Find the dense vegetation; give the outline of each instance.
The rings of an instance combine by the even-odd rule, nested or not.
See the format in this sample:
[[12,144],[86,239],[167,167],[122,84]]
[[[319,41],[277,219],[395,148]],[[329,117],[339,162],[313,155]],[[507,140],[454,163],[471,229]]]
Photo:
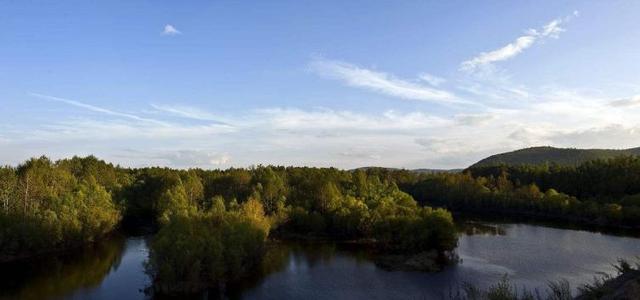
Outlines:
[[576,166],[588,161],[601,159],[605,160],[622,156],[636,156],[640,155],[640,148],[635,148],[619,150],[609,149],[583,149],[565,148],[543,147],[532,147],[505,153],[497,154],[484,159],[471,166],[470,168],[503,165],[530,165],[553,164],[568,166]]
[[114,229],[121,217],[121,210],[111,195],[118,193],[127,176],[115,176],[118,170],[92,157],[85,159],[62,160],[55,163],[43,157],[36,159],[32,159],[15,168],[7,167],[0,168],[0,261],[41,252],[64,248],[95,240]]
[[414,197],[455,209],[479,211],[492,211],[515,214],[524,213],[595,224],[622,227],[640,227],[640,157],[619,157],[614,159],[590,161],[578,166],[559,166],[555,165],[478,167],[469,169],[466,174],[428,179],[415,186]]
[[219,198],[212,208],[203,212],[194,212],[176,215],[169,219],[156,235],[150,246],[151,251],[147,267],[149,272],[154,277],[156,291],[164,293],[183,292],[195,292],[206,287],[224,284],[227,281],[241,277],[257,265],[264,253],[264,243],[268,235],[270,224],[265,217],[261,204],[256,199],[251,199],[244,203],[236,210],[226,210],[223,202]]
[[[151,253],[148,268],[155,281],[156,290],[162,292],[188,292],[211,286],[219,286],[243,276],[260,261],[268,235],[287,238],[311,237],[338,240],[368,239],[385,252],[409,254],[430,250],[449,251],[455,248],[457,239],[451,214],[445,210],[419,206],[409,195],[399,190],[396,185],[360,171],[351,172],[334,169],[267,167],[248,169],[231,169],[223,171],[192,170],[188,171],[155,168],[136,170],[136,179],[128,194],[129,211],[153,216],[162,227],[151,244]],[[156,191],[153,196],[149,196],[150,191]]]
[[504,174],[513,182],[521,185],[534,184],[544,190],[552,188],[564,193],[586,200],[591,200],[602,203],[611,202],[619,202],[640,204],[640,197],[636,202],[632,199],[636,195],[640,195],[640,158],[632,156],[603,160],[593,160],[577,166],[542,165],[531,165],[513,166],[505,165],[489,167],[478,167],[470,168],[469,172],[476,177],[498,177]]
[[364,171],[343,171],[331,168],[258,167],[247,169],[209,170],[177,170],[162,168],[125,169],[108,164],[93,157],[68,159],[55,162],[43,157],[30,160],[16,168],[6,167],[0,169],[0,198],[2,205],[0,216],[0,255],[6,259],[75,246],[95,240],[113,230],[122,218],[127,222],[145,221],[156,225],[160,228],[150,245],[150,258],[147,268],[154,279],[155,290],[161,292],[192,291],[211,286],[217,286],[241,277],[261,260],[267,236],[286,238],[310,237],[337,240],[365,240],[384,252],[400,254],[416,254],[431,250],[443,252],[453,250],[458,242],[451,214],[447,210],[420,206],[410,195],[402,191],[392,181]]
[[367,168],[368,174],[394,183],[423,205],[443,207],[455,212],[471,213],[496,217],[522,217],[566,222],[572,224],[582,224],[623,228],[640,227],[640,157],[632,156],[623,156],[611,159],[589,161],[577,166],[544,165],[504,165],[484,167],[472,167],[460,173],[421,174],[410,171],[379,168]]

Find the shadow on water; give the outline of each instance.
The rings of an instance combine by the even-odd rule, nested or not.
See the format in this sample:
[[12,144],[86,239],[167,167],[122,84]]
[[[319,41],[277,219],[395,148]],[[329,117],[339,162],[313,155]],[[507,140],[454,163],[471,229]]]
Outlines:
[[[593,233],[604,234],[610,236],[629,237],[640,238],[640,231],[630,228],[609,227],[605,226],[592,225],[552,219],[543,219],[538,217],[516,216],[506,216],[482,213],[472,213],[467,212],[463,213],[455,213],[454,216],[459,232],[465,232],[469,225],[474,226],[477,224],[504,227],[503,225],[518,224],[524,224],[543,227]],[[481,233],[486,234],[487,232]]]
[[24,260],[3,264],[0,273],[0,299],[44,299],[61,297],[80,289],[86,289],[99,286],[110,271],[119,267],[126,239],[123,235],[117,234],[106,240],[61,254],[50,254],[36,259]]

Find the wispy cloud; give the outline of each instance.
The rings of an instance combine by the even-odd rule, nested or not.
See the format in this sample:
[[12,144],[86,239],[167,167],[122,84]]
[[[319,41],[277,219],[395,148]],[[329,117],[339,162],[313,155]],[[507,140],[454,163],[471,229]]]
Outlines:
[[52,123],[44,125],[40,128],[33,130],[31,136],[24,138],[29,140],[52,141],[110,141],[137,140],[168,141],[178,139],[184,140],[210,138],[227,133],[234,132],[234,129],[224,126],[214,124],[198,125],[189,125],[168,123],[162,126],[158,126],[151,123],[130,121],[111,119],[113,120],[97,120],[86,118],[76,118]]
[[506,60],[512,58],[531,46],[532,46],[536,39],[535,35],[526,35],[517,38],[514,42],[510,43],[503,47],[489,52],[484,52],[473,58],[462,63],[461,68],[466,71],[472,71],[481,66],[487,65],[491,63]]
[[167,104],[151,104],[152,107],[158,111],[167,113],[181,117],[186,118],[197,120],[216,122],[214,123],[229,125],[228,123],[221,121],[219,117],[207,111],[195,107],[183,105]]
[[[553,21],[535,30],[529,30],[505,47],[479,55],[468,62],[472,72],[456,72],[445,79],[432,74],[416,72],[416,77],[400,78],[389,73],[339,61],[317,59],[309,62],[309,70],[350,86],[397,98],[445,104],[459,103],[465,99],[479,99],[471,105],[448,105],[436,108],[416,102],[392,110],[382,109],[371,113],[372,107],[366,110],[334,108],[279,107],[275,104],[266,107],[220,113],[180,103],[151,104],[150,111],[135,111],[125,107],[113,107],[111,103],[96,105],[97,101],[80,101],[34,93],[30,96],[75,107],[72,115],[58,114],[53,118],[0,126],[0,143],[4,149],[15,149],[0,152],[0,160],[13,163],[34,154],[52,153],[60,157],[81,153],[95,153],[107,159],[116,158],[115,162],[128,164],[165,165],[177,167],[213,167],[246,166],[257,163],[295,165],[332,166],[350,168],[375,164],[393,167],[464,167],[489,154],[528,146],[549,145],[564,147],[636,147],[640,136],[640,122],[637,117],[640,100],[638,86],[601,90],[597,87],[573,88],[556,85],[530,86],[516,81],[509,76],[508,69],[490,67],[514,57],[546,39],[556,38],[563,33],[568,18]],[[125,153],[121,156],[113,156],[123,147],[140,149],[139,153]],[[491,69],[488,77],[479,76],[486,69]]]
[[609,104],[614,107],[627,107],[636,106],[640,105],[640,95],[636,95],[629,98],[618,99],[610,102]]
[[170,35],[168,36],[179,35],[183,33],[177,29],[172,25],[170,24],[166,24],[162,32],[162,35]]
[[427,101],[449,103],[457,103],[464,102],[459,99],[451,92],[414,82],[401,79],[389,74],[359,67],[355,65],[339,61],[319,59],[315,59],[309,65],[310,69],[320,75],[330,78],[340,80],[350,86],[366,89],[394,97],[411,100]]
[[58,97],[35,93],[27,93],[30,95],[42,99],[63,103],[81,108],[95,112],[102,113],[108,115],[130,119],[140,121],[148,122],[162,125],[166,125],[166,123],[158,120],[142,117],[132,114],[128,113],[124,113],[115,111],[105,108],[89,104],[74,100]]
[[466,61],[462,62],[461,67],[462,71],[472,72],[479,68],[490,65],[493,63],[510,59],[516,56],[532,46],[537,42],[539,42],[547,38],[559,38],[560,33],[566,31],[561,25],[569,21],[571,17],[579,15],[576,10],[571,16],[553,20],[545,25],[540,29],[528,29],[525,34],[519,37],[514,41],[498,49],[492,51],[479,53],[479,55]]

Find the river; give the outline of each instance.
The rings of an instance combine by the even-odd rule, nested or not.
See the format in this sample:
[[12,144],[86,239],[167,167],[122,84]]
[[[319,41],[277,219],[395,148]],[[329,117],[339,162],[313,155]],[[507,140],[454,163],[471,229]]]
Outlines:
[[[442,299],[465,283],[486,287],[506,276],[518,287],[544,290],[548,281],[567,279],[574,289],[584,283],[591,281],[598,272],[615,273],[611,265],[618,258],[633,259],[640,254],[640,238],[569,229],[564,229],[524,224],[467,223],[461,228],[458,252],[462,262],[437,273],[386,271],[376,267],[365,252],[330,243],[271,242],[263,263],[254,274],[240,285],[231,287],[221,296],[242,299]],[[144,299],[144,290],[150,283],[144,271],[144,263],[148,255],[147,236],[117,236],[86,249],[14,264],[3,265],[0,271],[0,299]]]

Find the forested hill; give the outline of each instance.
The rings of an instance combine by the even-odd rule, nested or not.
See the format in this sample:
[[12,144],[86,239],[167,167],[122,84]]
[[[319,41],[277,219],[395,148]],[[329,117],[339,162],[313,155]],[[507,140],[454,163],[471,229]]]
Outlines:
[[430,174],[453,173],[459,173],[463,171],[463,169],[431,169],[427,168],[413,169],[408,169],[391,168],[379,167],[375,167],[371,166],[373,167],[363,167],[352,169],[352,171],[362,170],[363,171],[388,170],[386,171],[401,171],[405,170],[411,172],[421,174]]
[[599,159],[607,159],[622,156],[626,156],[631,155],[636,156],[640,156],[640,147],[634,148],[617,150],[611,149],[586,149],[564,148],[546,147],[534,147],[493,155],[481,160],[468,168],[493,166],[505,164],[506,165],[537,165],[546,163],[570,166],[576,166],[587,161]]

